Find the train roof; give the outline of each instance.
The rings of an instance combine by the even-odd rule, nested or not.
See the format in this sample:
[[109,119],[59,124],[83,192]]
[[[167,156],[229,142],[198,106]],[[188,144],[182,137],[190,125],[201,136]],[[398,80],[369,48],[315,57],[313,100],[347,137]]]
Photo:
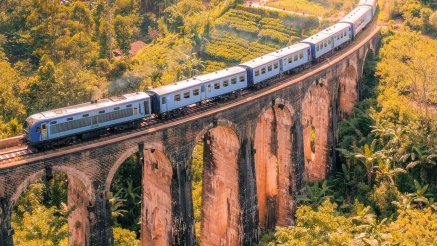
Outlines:
[[346,23],[337,23],[321,31],[322,33],[326,33],[330,35],[338,32],[347,28],[351,27],[350,24]]
[[107,98],[99,100],[96,102],[89,102],[57,109],[46,111],[32,115],[28,119],[34,121],[47,119],[51,119],[74,114],[87,112],[113,106],[136,101],[149,98],[150,97],[147,93],[143,92],[137,92],[135,93],[127,94],[120,96]]
[[206,81],[210,81],[219,79],[227,77],[244,72],[246,72],[246,69],[243,68],[238,66],[234,66],[234,67],[227,68],[222,70],[210,73],[203,75],[198,76],[197,78],[206,82]]
[[322,31],[301,41],[301,43],[308,43],[315,44],[320,42],[331,36],[331,34],[326,33]]
[[247,62],[240,64],[242,66],[246,66],[252,68],[256,68],[258,67],[274,61],[279,59],[278,58],[278,57],[268,54],[251,60]]
[[299,51],[305,49],[310,48],[310,45],[305,43],[298,43],[293,45],[292,45],[279,50],[273,52],[268,54],[269,55],[277,57],[282,57],[287,56],[297,51]]
[[160,95],[164,95],[190,88],[199,85],[230,76],[246,71],[244,68],[236,66],[228,68],[222,70],[195,77],[185,80],[162,86],[148,90],[150,92]]
[[365,13],[369,11],[369,10],[372,11],[372,7],[368,6],[361,5],[352,10],[351,12],[342,19],[341,18],[340,22],[354,23],[365,14]]
[[377,0],[360,0],[358,5],[360,6],[363,5],[376,6],[377,4]]

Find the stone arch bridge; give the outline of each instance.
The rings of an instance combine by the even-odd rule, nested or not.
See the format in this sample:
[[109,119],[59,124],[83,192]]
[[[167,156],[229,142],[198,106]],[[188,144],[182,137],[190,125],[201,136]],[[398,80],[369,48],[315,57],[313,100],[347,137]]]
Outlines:
[[70,245],[113,245],[110,206],[108,200],[108,191],[114,175],[122,163],[131,155],[137,153],[143,161],[142,186],[141,239],[142,245],[193,245],[195,240],[192,196],[191,163],[193,148],[200,139],[204,141],[204,162],[201,242],[205,245],[248,245],[257,241],[260,231],[277,225],[284,226],[292,224],[295,206],[294,197],[302,191],[305,181],[324,180],[334,167],[337,124],[338,120],[351,111],[357,97],[360,79],[367,53],[377,47],[379,36],[378,28],[368,29],[359,39],[328,60],[295,76],[283,78],[283,82],[250,95],[240,100],[149,129],[111,136],[100,140],[62,148],[58,150],[24,156],[18,160],[0,164],[0,245],[13,245],[11,221],[12,210],[19,197],[32,181],[56,173],[66,173],[68,177],[68,206],[76,208],[69,217]]

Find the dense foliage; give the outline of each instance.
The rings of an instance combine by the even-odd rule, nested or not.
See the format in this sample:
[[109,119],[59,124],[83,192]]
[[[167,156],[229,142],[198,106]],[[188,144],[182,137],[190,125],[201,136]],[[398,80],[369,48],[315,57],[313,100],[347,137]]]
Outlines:
[[[437,243],[437,224],[435,223],[437,207],[435,200],[437,194],[437,150],[436,97],[437,83],[436,56],[433,50],[437,49],[437,41],[420,33],[411,31],[407,19],[402,26],[390,27],[383,32],[382,47],[378,55],[370,54],[366,62],[359,90],[359,100],[352,113],[339,123],[338,164],[337,173],[324,182],[307,184],[304,193],[298,196],[299,206],[296,215],[296,225],[286,228],[277,228],[275,232],[266,233],[262,239],[264,244],[309,245],[433,245]],[[421,32],[428,33],[429,29]]]

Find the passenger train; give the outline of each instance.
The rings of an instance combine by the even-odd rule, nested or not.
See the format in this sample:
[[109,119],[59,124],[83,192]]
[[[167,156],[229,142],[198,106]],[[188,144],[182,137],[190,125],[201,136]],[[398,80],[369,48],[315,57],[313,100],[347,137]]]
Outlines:
[[43,112],[32,115],[26,120],[24,141],[34,146],[43,148],[55,144],[63,144],[80,139],[85,139],[104,134],[109,130],[121,130],[139,125],[141,121],[150,117],[167,117],[188,106],[217,98],[225,98],[247,88],[260,86],[268,80],[281,74],[295,72],[321,60],[355,38],[373,19],[377,6],[377,0],[361,0],[358,6],[337,23],[298,43],[233,67],[152,89],[145,92],[139,92],[125,95]]

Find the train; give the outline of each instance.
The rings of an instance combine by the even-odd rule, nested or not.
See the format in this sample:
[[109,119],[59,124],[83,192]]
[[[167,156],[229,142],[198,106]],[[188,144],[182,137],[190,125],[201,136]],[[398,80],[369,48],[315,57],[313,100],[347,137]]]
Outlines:
[[356,8],[349,13],[337,23],[297,43],[238,65],[218,71],[148,90],[144,92],[137,92],[57,109],[34,114],[27,118],[24,127],[24,141],[30,145],[40,148],[54,145],[71,143],[77,140],[92,138],[98,135],[106,134],[110,130],[122,131],[129,128],[137,127],[146,119],[150,117],[171,117],[186,107],[219,98],[227,98],[231,95],[237,95],[241,91],[249,88],[261,86],[273,78],[285,74],[294,73],[323,60],[356,38],[358,34],[364,30],[374,18],[377,6],[377,0],[361,0]]

